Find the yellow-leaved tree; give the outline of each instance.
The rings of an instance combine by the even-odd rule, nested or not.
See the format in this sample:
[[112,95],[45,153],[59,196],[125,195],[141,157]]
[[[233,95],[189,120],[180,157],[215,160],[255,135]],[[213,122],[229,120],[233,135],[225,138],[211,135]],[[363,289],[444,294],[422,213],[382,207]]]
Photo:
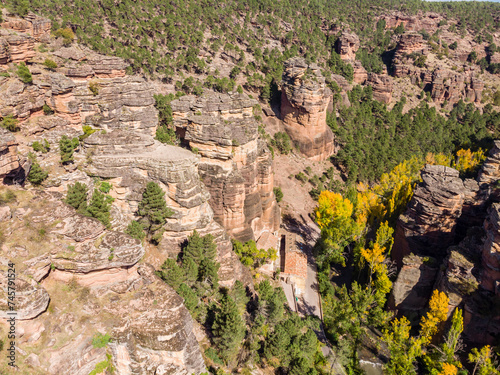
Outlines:
[[427,316],[422,317],[420,335],[422,339],[424,344],[429,344],[431,341],[433,336],[438,332],[440,323],[444,322],[447,318],[449,298],[444,292],[439,292],[438,290],[434,290],[429,303],[429,310],[426,315]]
[[455,365],[447,363],[443,363],[442,367],[442,371],[438,374],[441,375],[457,375],[458,371],[457,367]]
[[359,236],[361,229],[353,217],[353,212],[354,208],[349,199],[343,198],[341,194],[328,191],[322,191],[318,199],[318,205],[315,210],[316,221],[321,231],[321,236],[327,257],[331,261],[345,265],[345,259],[343,253],[345,247]]
[[480,149],[474,153],[469,149],[462,149],[457,151],[456,155],[456,159],[452,165],[456,169],[461,173],[466,174],[475,172],[476,170],[486,158],[484,150]]

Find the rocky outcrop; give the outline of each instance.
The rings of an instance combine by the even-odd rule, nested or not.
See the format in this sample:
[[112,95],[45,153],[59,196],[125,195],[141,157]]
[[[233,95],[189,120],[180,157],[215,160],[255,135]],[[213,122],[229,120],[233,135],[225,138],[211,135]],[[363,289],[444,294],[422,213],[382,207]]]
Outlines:
[[324,78],[321,74],[318,65],[308,65],[303,58],[293,58],[285,62],[282,85],[281,114],[287,132],[302,154],[313,160],[325,160],[334,153],[334,135],[326,123],[326,112],[330,98],[330,90],[326,87]]
[[437,13],[429,12],[424,13],[420,12],[416,15],[408,15],[401,12],[392,12],[381,17],[381,19],[384,19],[386,23],[386,29],[391,29],[396,27],[402,24],[406,31],[413,31],[417,32],[421,30],[426,30],[429,34],[433,34],[437,30],[439,22],[443,19],[442,15]]
[[336,50],[342,60],[355,60],[356,53],[360,46],[360,41],[358,36],[354,33],[343,31],[339,37],[336,43]]
[[10,173],[15,170],[19,167],[19,158],[17,154],[17,146],[18,144],[14,136],[6,130],[0,127],[0,180],[2,180]]
[[50,20],[39,16],[29,11],[24,19],[13,17],[7,17],[1,25],[2,28],[14,30],[14,31],[28,34],[32,36],[36,41],[44,41],[49,38],[52,24]]
[[413,197],[406,212],[399,217],[396,230],[395,241],[392,257],[401,267],[403,257],[411,253],[444,258],[446,250],[455,241],[455,229],[458,219],[461,215],[467,189],[457,170],[447,167],[435,165],[426,165],[422,172],[422,182],[415,189]]
[[420,33],[412,32],[407,32],[402,34],[399,39],[396,48],[395,56],[402,56],[412,54],[410,53],[425,54],[428,49],[427,44],[423,37]]
[[392,99],[392,93],[393,87],[392,78],[386,75],[370,73],[368,75],[367,85],[371,86],[373,90],[373,99],[377,100],[386,104],[390,103]]
[[402,260],[402,266],[400,270],[389,299],[389,304],[392,308],[406,313],[411,312],[415,312],[419,313],[425,309],[432,292],[436,276],[439,269],[439,262],[434,258],[426,256],[425,257],[412,254],[405,256]]
[[[117,374],[144,373],[152,372],[159,373],[200,374],[206,371],[194,332],[194,323],[181,298],[173,289],[155,275],[153,267],[147,264],[136,265],[145,252],[140,242],[120,232],[106,230],[100,222],[77,214],[74,209],[61,202],[61,195],[57,193],[38,192],[34,195],[18,189],[15,194],[23,200],[15,201],[11,209],[17,219],[0,223],[4,235],[0,252],[0,290],[6,302],[7,281],[4,272],[9,259],[16,263],[16,298],[18,345],[27,343],[38,345],[43,342],[43,355],[37,356],[30,363],[37,370],[50,374],[68,373],[86,375],[94,369],[97,363],[107,360],[106,353],[112,354],[111,360]],[[92,340],[97,331],[110,334],[113,340],[105,349],[94,348]],[[0,320],[6,322],[8,307],[3,301],[0,305]],[[31,231],[20,234],[26,223],[30,223]],[[46,312],[50,300],[52,308]]]
[[500,140],[494,141],[494,147],[490,151],[489,155],[483,164],[477,178],[479,185],[491,185],[495,184],[500,178]]
[[171,103],[175,125],[179,134],[183,135],[182,140],[187,141],[192,149],[196,149],[201,157],[198,167],[199,172],[210,193],[210,204],[214,212],[216,220],[233,236],[242,241],[257,240],[264,232],[276,232],[280,224],[280,215],[273,191],[274,180],[272,166],[272,158],[264,141],[259,140],[258,125],[253,116],[252,109],[258,102],[242,94],[223,94],[207,93],[201,97],[185,96]]
[[10,32],[2,29],[0,32],[0,63],[5,64],[10,62],[17,63],[30,60],[35,56],[34,45],[34,39],[30,35],[18,33]]
[[481,277],[481,286],[486,290],[500,296],[500,203],[494,203],[490,208],[488,217],[484,224],[484,228],[486,233],[486,241],[485,241],[482,253],[482,263],[483,269]]
[[359,84],[364,84],[368,78],[368,74],[366,70],[362,65],[361,62],[356,60],[356,61],[352,62],[353,70],[353,82]]
[[176,256],[180,251],[180,245],[195,229],[202,234],[213,234],[218,244],[218,260],[222,264],[219,274],[221,284],[230,286],[237,279],[250,282],[249,276],[233,252],[231,242],[222,228],[214,220],[214,214],[209,202],[210,194],[200,180],[198,169],[199,158],[192,152],[178,147],[161,144],[148,135],[121,130],[115,130],[105,134],[95,133],[86,139],[84,145],[85,151],[92,157],[92,162],[87,169],[92,175],[108,178],[115,188],[111,194],[121,214],[130,219],[119,219],[120,225],[125,226],[133,219],[147,182],[156,181],[165,192],[166,204],[175,212],[167,221],[160,249],[165,255]]

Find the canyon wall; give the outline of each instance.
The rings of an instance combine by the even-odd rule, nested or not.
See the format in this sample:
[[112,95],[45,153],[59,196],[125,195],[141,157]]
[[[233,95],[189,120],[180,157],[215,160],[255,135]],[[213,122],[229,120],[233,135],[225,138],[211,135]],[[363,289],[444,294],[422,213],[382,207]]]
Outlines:
[[226,94],[207,93],[200,97],[186,95],[171,103],[174,121],[177,131],[184,136],[180,140],[188,142],[190,147],[196,150],[201,157],[198,167],[201,178],[211,194],[210,204],[214,211],[216,220],[233,236],[241,241],[256,240],[265,232],[275,233],[280,227],[280,213],[273,191],[274,180],[272,158],[265,142],[259,138],[258,124],[253,115],[253,107],[258,103],[246,95],[236,93]]

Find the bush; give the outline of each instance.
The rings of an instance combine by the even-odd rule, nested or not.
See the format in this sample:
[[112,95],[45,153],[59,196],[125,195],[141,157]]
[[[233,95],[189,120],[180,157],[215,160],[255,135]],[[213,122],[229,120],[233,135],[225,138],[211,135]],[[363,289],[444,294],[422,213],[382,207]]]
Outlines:
[[63,44],[66,46],[70,45],[73,41],[75,36],[71,28],[67,27],[65,28],[61,28],[55,31],[53,34],[56,37],[62,37],[63,39]]
[[277,147],[280,152],[281,153],[286,155],[287,154],[292,150],[292,146],[290,138],[287,133],[283,132],[278,132],[274,134],[274,139],[272,143],[272,144]]
[[18,76],[22,82],[27,84],[31,84],[33,80],[32,77],[32,76],[28,68],[23,61],[18,66],[17,72],[16,72]]
[[52,115],[54,112],[50,106],[49,107],[46,103],[43,105],[43,109],[44,115]]
[[112,198],[101,193],[98,189],[94,189],[94,192],[92,196],[91,201],[87,209],[89,215],[97,219],[108,228],[111,226],[110,221],[110,207],[113,200]]
[[128,226],[125,232],[132,237],[138,239],[142,241],[145,237],[146,233],[144,231],[143,227],[139,222],[134,220]]
[[40,185],[48,176],[48,172],[44,171],[41,167],[37,161],[33,161],[30,171],[28,175],[28,181],[34,185]]
[[34,151],[38,152],[47,153],[49,150],[50,152],[50,146],[47,140],[45,138],[44,140],[40,142],[38,141],[33,142],[32,147]]
[[174,130],[166,126],[162,125],[161,125],[157,127],[155,139],[161,142],[162,143],[172,145],[176,145],[180,142],[179,141],[176,134]]
[[102,334],[98,332],[98,333],[95,334],[92,340],[92,344],[94,347],[95,348],[104,348],[111,340],[111,339],[110,335],[106,333],[105,335]]
[[428,58],[424,55],[420,55],[414,62],[414,65],[418,67],[423,68],[425,66],[426,58]]
[[93,96],[97,96],[99,93],[99,86],[97,82],[91,81],[88,86],[89,89],[93,95]]
[[274,187],[273,190],[276,200],[278,203],[281,202],[281,201],[283,197],[283,193],[280,187]]
[[46,68],[50,70],[55,70],[58,66],[56,62],[50,59],[45,59],[44,63],[43,63]]
[[18,124],[18,120],[11,115],[8,115],[3,118],[0,123],[0,127],[1,127],[8,130],[9,131],[14,132],[19,130]]
[[79,143],[79,139],[77,138],[70,139],[65,135],[63,135],[60,140],[59,143],[60,152],[61,158],[61,162],[64,164],[71,162],[74,160],[73,156],[74,150],[78,147]]
[[455,41],[449,45],[449,49],[454,50],[456,50],[458,46],[457,42]]
[[79,212],[83,214],[87,214],[87,203],[88,189],[86,185],[77,181],[75,184],[68,186],[68,190],[67,195],[65,202],[74,208]]

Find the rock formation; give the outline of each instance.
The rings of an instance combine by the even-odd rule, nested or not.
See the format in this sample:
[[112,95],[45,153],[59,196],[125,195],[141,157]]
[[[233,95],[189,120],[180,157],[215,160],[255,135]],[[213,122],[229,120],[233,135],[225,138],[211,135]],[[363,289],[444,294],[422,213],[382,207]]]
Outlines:
[[498,249],[500,241],[500,212],[499,195],[496,183],[500,176],[499,160],[500,144],[496,141],[478,176],[477,182],[469,179],[461,180],[457,170],[441,166],[426,166],[422,172],[422,183],[417,186],[407,211],[398,221],[392,255],[401,269],[394,286],[390,301],[392,307],[400,311],[424,313],[425,301],[435,288],[446,292],[449,298],[449,315],[457,306],[464,309],[464,337],[477,345],[494,344],[496,336],[500,333],[500,317],[495,309],[500,300],[500,253]]
[[[0,279],[2,301],[6,301],[6,269],[7,259],[15,261],[17,274],[16,287],[18,343],[44,344],[41,355],[29,354],[37,360],[30,361],[37,371],[50,374],[68,373],[86,375],[92,371],[98,363],[106,359],[107,350],[93,347],[92,338],[99,331],[110,334],[114,340],[107,345],[117,374],[143,373],[175,373],[200,374],[206,370],[193,330],[194,323],[181,298],[166,284],[156,276],[152,267],[147,264],[136,265],[145,253],[139,241],[119,232],[106,230],[100,222],[76,213],[74,209],[61,202],[61,195],[56,193],[33,193],[17,190],[15,195],[23,198],[13,203],[11,209],[18,220],[10,220],[0,224],[4,237],[0,255],[1,262]],[[0,318],[6,319],[8,307],[3,302],[0,306]],[[30,222],[31,229],[22,231],[26,222]],[[70,286],[65,290],[61,280]],[[49,299],[53,308],[48,311]]]
[[423,182],[416,187],[411,201],[405,214],[401,215],[397,224],[395,245],[392,254],[393,258],[401,265],[403,257],[411,252],[421,255],[439,256],[443,257],[447,248],[452,244],[455,238],[455,229],[457,221],[461,214],[466,190],[457,170],[448,167],[433,165],[426,165],[422,172],[422,178]]
[[342,60],[355,60],[356,53],[360,46],[360,40],[356,34],[344,31],[342,32],[337,41],[336,48],[337,52]]
[[175,125],[179,134],[183,134],[182,140],[187,141],[192,149],[197,149],[201,159],[197,168],[211,195],[210,204],[214,211],[216,220],[232,235],[241,241],[256,240],[265,232],[277,232],[280,224],[280,215],[273,191],[273,181],[272,158],[265,142],[259,139],[258,125],[253,115],[253,107],[258,102],[243,94],[215,94],[206,94],[199,98],[192,96],[185,96],[171,103]]
[[368,78],[366,83],[372,87],[373,91],[373,99],[377,100],[386,104],[390,103],[392,99],[392,93],[393,87],[392,78],[387,75],[377,74],[373,73],[369,73]]
[[16,170],[19,166],[19,158],[17,154],[17,142],[14,136],[4,129],[0,127],[0,180],[3,180],[7,175]]
[[0,63],[5,64],[10,62],[17,63],[24,61],[27,61],[35,56],[34,45],[34,39],[30,35],[12,32],[2,29],[0,32]]
[[353,82],[357,83],[358,84],[364,84],[368,78],[368,74],[366,70],[362,65],[361,62],[357,60],[353,62]]
[[44,41],[49,38],[52,24],[50,20],[39,16],[29,11],[24,20],[16,17],[7,17],[1,25],[1,27],[5,29],[10,29],[19,32],[31,35],[36,41]]
[[283,75],[281,109],[281,115],[287,132],[302,154],[313,160],[324,160],[334,153],[334,135],[326,123],[326,112],[330,98],[330,90],[326,87],[324,78],[321,74],[318,66],[314,64],[308,65],[303,58],[293,58],[285,62]]
[[406,31],[413,31],[417,32],[421,30],[426,30],[429,34],[433,34],[437,30],[439,22],[443,19],[442,15],[437,13],[429,12],[424,13],[420,12],[415,15],[408,15],[401,12],[392,12],[381,17],[381,19],[384,19],[386,23],[386,29],[392,29],[402,24]]
[[422,68],[415,66],[414,62],[419,56],[428,54],[429,52],[427,45],[421,34],[413,32],[408,32],[400,36],[392,63],[392,74],[396,77],[410,77],[411,83],[421,85],[425,91],[430,92],[432,99],[436,102],[441,104],[445,102],[452,104],[456,103],[460,100],[467,100],[471,102],[480,103],[481,101],[484,84],[477,76],[476,72],[468,67],[464,67],[463,72],[460,72],[437,65],[437,66],[426,67]]

